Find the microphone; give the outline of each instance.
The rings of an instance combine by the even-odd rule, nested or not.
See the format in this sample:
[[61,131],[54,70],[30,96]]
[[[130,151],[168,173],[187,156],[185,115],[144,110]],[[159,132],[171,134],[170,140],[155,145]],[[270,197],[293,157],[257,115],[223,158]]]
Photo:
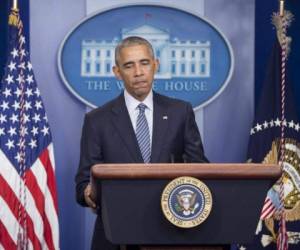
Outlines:
[[170,163],[175,163],[175,157],[173,153],[171,153],[170,156]]
[[184,163],[190,163],[191,162],[188,158],[185,153],[182,155],[183,164]]

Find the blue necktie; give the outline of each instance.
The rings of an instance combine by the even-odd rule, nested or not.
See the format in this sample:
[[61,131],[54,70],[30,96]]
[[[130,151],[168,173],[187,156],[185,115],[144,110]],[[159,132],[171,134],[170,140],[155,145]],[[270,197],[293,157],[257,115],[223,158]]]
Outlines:
[[149,163],[150,161],[151,152],[150,143],[150,136],[148,123],[146,119],[145,113],[145,109],[148,107],[144,104],[142,103],[138,105],[139,113],[137,118],[136,131],[136,136],[139,146],[143,159],[145,163]]

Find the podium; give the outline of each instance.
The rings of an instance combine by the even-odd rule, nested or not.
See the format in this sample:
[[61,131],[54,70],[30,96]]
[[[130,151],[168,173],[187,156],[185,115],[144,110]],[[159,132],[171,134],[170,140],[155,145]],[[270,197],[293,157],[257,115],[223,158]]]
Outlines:
[[[267,192],[280,176],[281,172],[279,166],[268,164],[200,164],[171,163],[167,164],[98,164],[91,168],[93,194],[96,194],[97,200],[101,207],[101,214],[107,239],[114,244],[123,245],[133,245],[148,246],[141,249],[188,249],[180,246],[201,246],[203,247],[189,249],[222,249],[223,248],[206,248],[212,245],[221,245],[237,243],[250,243],[253,239],[260,214]],[[205,221],[196,227],[187,229],[177,227],[172,224],[164,217],[161,207],[161,196],[164,188],[171,180],[181,176],[189,176],[197,178],[206,184],[211,191],[213,203],[211,213]]]

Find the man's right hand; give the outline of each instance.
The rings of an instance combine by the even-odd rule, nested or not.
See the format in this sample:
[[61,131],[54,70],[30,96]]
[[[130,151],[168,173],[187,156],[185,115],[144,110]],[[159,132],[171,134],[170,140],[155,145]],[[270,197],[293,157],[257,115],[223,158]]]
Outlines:
[[96,209],[97,206],[94,200],[94,195],[92,194],[92,190],[90,182],[86,187],[84,191],[84,195],[85,201],[89,207],[91,207],[93,210]]

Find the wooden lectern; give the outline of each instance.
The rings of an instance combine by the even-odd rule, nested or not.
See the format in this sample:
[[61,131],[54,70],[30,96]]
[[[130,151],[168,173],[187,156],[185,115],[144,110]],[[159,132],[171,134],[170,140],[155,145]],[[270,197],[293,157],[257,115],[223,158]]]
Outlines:
[[[100,204],[106,237],[114,244],[123,245],[140,245],[145,250],[155,249],[159,250],[174,249],[178,250],[189,249],[193,250],[200,249],[222,249],[222,247],[210,247],[212,246],[239,243],[248,243],[252,241],[266,195],[269,189],[281,175],[281,171],[278,165],[250,164],[197,164],[171,163],[169,164],[99,164],[92,167],[92,187],[97,197],[98,204]],[[162,191],[171,180],[181,176],[189,176],[197,178],[205,183],[212,193],[213,203],[212,211],[206,221],[196,227],[188,229],[179,228],[170,223],[164,216],[160,205]]]

